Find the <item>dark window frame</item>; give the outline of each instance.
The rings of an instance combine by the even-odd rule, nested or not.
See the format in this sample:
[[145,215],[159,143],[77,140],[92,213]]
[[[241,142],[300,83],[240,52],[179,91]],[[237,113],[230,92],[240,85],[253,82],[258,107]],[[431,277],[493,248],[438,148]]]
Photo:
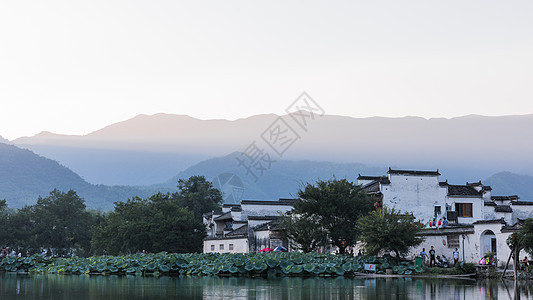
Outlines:
[[457,216],[459,217],[468,218],[472,218],[473,216],[473,204],[471,203],[455,203],[455,211],[457,212]]

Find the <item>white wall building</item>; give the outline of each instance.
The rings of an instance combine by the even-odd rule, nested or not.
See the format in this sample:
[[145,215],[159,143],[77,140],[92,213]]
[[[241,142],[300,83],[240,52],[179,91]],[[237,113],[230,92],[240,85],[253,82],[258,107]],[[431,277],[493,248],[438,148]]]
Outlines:
[[270,248],[274,249],[279,246],[287,247],[286,242],[282,240],[279,224],[281,214],[288,212],[292,209],[293,199],[280,199],[275,201],[242,200],[240,204],[224,204],[221,212],[212,212],[204,215],[204,223],[207,229],[207,236],[204,242],[204,246],[203,253],[209,253],[213,252],[220,253],[245,253],[256,252],[264,248]]
[[[494,252],[500,264],[504,264],[510,252],[506,242],[507,237],[513,232],[519,230],[521,220],[526,218],[533,217],[533,202],[519,200],[518,196],[491,196],[491,186],[486,186],[479,182],[462,185],[454,185],[439,180],[440,172],[436,171],[397,170],[389,169],[386,176],[358,176],[358,182],[367,192],[381,196],[383,206],[396,209],[402,212],[411,213],[420,221],[427,225],[423,233],[426,239],[419,249],[412,249],[411,255],[417,255],[423,247],[428,251],[431,245],[435,247],[437,254],[443,254],[450,258],[454,249],[458,247],[461,258],[468,262],[476,262],[488,252]],[[445,218],[449,219],[449,227],[443,228],[430,227],[428,222]]]

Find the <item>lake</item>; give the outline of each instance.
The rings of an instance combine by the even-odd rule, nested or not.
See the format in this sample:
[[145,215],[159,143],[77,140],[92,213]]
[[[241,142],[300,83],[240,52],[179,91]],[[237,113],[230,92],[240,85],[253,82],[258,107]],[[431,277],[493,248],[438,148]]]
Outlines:
[[27,275],[0,273],[0,299],[74,299],[78,300],[89,299],[267,299],[469,299],[533,299],[533,289],[525,281],[515,285],[513,281],[454,279],[408,278],[324,278],[320,277],[308,278],[287,277],[274,279],[234,277],[157,277],[64,275]]

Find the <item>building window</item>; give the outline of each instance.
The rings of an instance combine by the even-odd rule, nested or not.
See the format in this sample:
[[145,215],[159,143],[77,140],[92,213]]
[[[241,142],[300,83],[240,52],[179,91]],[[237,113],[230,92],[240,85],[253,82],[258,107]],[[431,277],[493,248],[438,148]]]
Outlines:
[[234,250],[234,244],[229,244],[229,250]]
[[220,244],[219,246],[219,250],[224,250],[224,244]]
[[211,245],[211,251],[215,251],[215,245]]
[[447,244],[448,248],[454,249],[455,248],[460,248],[459,235],[448,235],[447,238]]
[[441,215],[441,206],[435,206],[434,209],[434,214],[435,218],[436,218]]
[[472,217],[472,203],[456,203],[455,205],[455,209],[458,215],[458,217]]

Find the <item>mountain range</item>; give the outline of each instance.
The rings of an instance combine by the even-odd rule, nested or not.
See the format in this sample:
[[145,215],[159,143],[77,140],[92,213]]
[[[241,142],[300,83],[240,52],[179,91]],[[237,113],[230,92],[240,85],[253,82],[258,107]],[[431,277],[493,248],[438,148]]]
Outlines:
[[[28,150],[19,148],[17,146],[0,143],[0,199],[6,199],[12,209],[35,203],[38,197],[45,197],[54,189],[65,191],[72,189],[85,199],[88,209],[111,210],[115,201],[123,201],[136,196],[147,197],[157,192],[175,192],[177,181],[195,175],[203,175],[224,193],[226,203],[235,203],[241,199],[252,199],[265,200],[296,196],[298,189],[308,182],[314,182],[318,179],[327,180],[334,177],[345,178],[355,182],[358,174],[371,175],[386,175],[386,168],[368,166],[356,163],[345,163],[279,160],[272,162],[270,166],[261,172],[256,172],[257,178],[238,162],[246,156],[241,152],[235,152],[225,156],[208,159],[188,168],[162,183],[149,186],[111,186],[90,184],[71,170],[55,161],[38,155]],[[489,177],[483,183],[492,185],[494,195],[506,195],[517,194],[525,200],[533,200],[533,176],[519,175],[507,172],[500,172]],[[441,171],[443,181],[447,174]]]
[[[492,184],[494,194],[518,194],[524,199],[532,199],[533,174],[532,167],[533,133],[525,129],[533,127],[533,115],[487,117],[474,115],[449,119],[427,119],[416,117],[392,118],[358,118],[323,115],[307,119],[304,127],[293,115],[260,115],[238,120],[200,120],[184,115],[157,114],[152,116],[142,115],[106,127],[86,135],[64,135],[46,132],[9,141],[0,138],[0,171],[1,175],[0,198],[5,197],[12,206],[18,207],[35,201],[37,196],[46,196],[53,188],[74,189],[95,209],[111,209],[113,201],[123,201],[133,196],[145,196],[157,191],[175,191],[177,178],[187,178],[192,175],[204,175],[207,179],[222,182],[229,178],[240,183],[224,187],[242,191],[243,197],[250,199],[273,199],[293,196],[301,183],[335,176],[355,181],[356,174],[377,175],[385,174],[388,167],[407,169],[440,170],[444,179],[457,183],[472,182],[485,178],[487,184]],[[253,159],[270,166],[257,179],[240,161]],[[292,141],[283,149],[271,139],[281,124],[289,135],[275,137]]]
[[[88,183],[73,171],[53,160],[38,155],[28,150],[0,142],[0,199],[5,199],[11,208],[18,208],[35,203],[39,197],[46,197],[54,188],[62,191],[75,190],[81,197],[85,199],[89,208],[100,210],[109,210],[114,207],[113,202],[118,201],[124,201],[135,196],[146,197],[157,191],[146,187],[114,186],[96,185]],[[171,189],[158,188],[157,190],[170,191]]]
[[[305,129],[298,125],[290,115],[280,116],[273,114],[259,115],[233,121],[225,120],[200,120],[184,115],[156,114],[151,116],[140,115],[128,120],[113,124],[86,135],[63,135],[44,132],[31,137],[17,138],[11,143],[57,161],[67,166],[91,183],[113,185],[148,185],[162,182],[200,161],[238,151],[243,151],[253,143],[276,159],[324,161],[382,166],[396,166],[408,169],[446,169],[450,179],[461,181],[466,177],[486,178],[501,171],[533,175],[533,132],[525,129],[533,127],[533,115],[490,117],[473,115],[449,119],[440,118],[426,119],[417,117],[387,118],[380,117],[358,118],[324,115],[308,119]],[[295,141],[280,157],[265,138],[281,118],[287,125],[288,132],[297,134]]]

